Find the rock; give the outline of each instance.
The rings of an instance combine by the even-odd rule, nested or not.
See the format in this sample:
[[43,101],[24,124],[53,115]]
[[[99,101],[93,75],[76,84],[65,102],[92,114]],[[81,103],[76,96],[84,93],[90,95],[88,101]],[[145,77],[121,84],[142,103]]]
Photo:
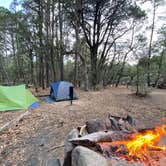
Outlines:
[[[135,125],[134,126],[136,130],[141,131],[147,129],[147,127],[145,126],[143,121],[135,120]],[[149,129],[150,129],[150,128],[149,127]]]
[[79,131],[76,129],[74,129],[70,131],[66,139],[65,144],[65,148],[64,146],[65,153],[67,153],[71,151],[72,151],[73,147],[73,144],[70,142],[68,141],[71,139],[80,137],[79,136]]
[[101,119],[97,118],[99,119],[95,119],[87,121],[86,124],[88,133],[91,133],[101,131],[108,130],[106,128],[105,121]]
[[77,146],[72,152],[72,166],[108,166],[107,160],[104,157],[97,153],[87,148],[81,146]]
[[76,129],[74,129],[70,131],[66,139],[64,148],[65,154],[65,156],[63,166],[71,166],[71,154],[72,150],[76,147],[68,140],[79,137],[79,131]]

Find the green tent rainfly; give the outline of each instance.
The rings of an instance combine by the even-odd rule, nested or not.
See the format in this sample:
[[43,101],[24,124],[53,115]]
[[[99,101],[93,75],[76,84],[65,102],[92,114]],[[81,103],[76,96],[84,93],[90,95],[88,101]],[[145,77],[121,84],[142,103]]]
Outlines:
[[0,111],[15,110],[22,109],[26,109],[36,104],[38,100],[34,97],[30,91],[25,88],[25,85],[21,85],[17,86],[0,86]]

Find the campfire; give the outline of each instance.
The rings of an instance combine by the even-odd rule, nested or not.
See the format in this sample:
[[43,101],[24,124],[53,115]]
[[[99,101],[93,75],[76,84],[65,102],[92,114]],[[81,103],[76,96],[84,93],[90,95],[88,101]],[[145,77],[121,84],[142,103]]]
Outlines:
[[[104,156],[109,162],[111,166],[113,165],[112,160],[117,160],[125,161],[131,163],[141,163],[148,166],[161,166],[160,161],[159,161],[161,157],[166,156],[166,124],[162,125],[149,129],[145,129],[147,128],[141,126],[136,120],[129,116],[125,117],[119,117],[110,115],[104,120],[99,119],[88,121],[84,126],[79,128],[79,133],[78,137],[67,140],[73,145],[73,149],[78,146],[82,146],[94,151]],[[73,153],[67,153],[70,155]]]
[[99,144],[105,152],[106,153],[111,155],[115,155],[119,157],[124,158],[127,160],[134,161],[141,161],[148,164],[151,156],[152,151],[153,153],[158,152],[162,152],[166,150],[166,146],[162,145],[159,145],[159,143],[163,136],[166,135],[166,125],[161,125],[163,126],[159,126],[152,130],[148,130],[143,132],[143,133],[132,134],[131,137],[131,139],[127,140],[118,141],[108,142],[100,142]]

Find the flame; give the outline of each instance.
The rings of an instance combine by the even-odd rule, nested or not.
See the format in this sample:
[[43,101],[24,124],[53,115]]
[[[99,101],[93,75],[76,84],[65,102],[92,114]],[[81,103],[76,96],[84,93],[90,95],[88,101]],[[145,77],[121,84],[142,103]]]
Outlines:
[[[148,158],[150,152],[153,151],[164,151],[166,150],[166,146],[159,145],[159,142],[164,134],[166,137],[166,125],[156,127],[154,130],[148,130],[143,133],[138,133],[133,135],[131,139],[132,140],[123,141],[105,142],[99,143],[102,147],[109,145],[109,146],[114,145],[124,145],[127,147],[128,153],[127,155],[131,158],[129,159],[133,158],[133,160],[136,156],[139,160],[144,161]],[[125,147],[121,146],[114,152],[116,153],[120,152]],[[119,157],[125,157],[126,159],[129,157],[124,156],[124,154]]]

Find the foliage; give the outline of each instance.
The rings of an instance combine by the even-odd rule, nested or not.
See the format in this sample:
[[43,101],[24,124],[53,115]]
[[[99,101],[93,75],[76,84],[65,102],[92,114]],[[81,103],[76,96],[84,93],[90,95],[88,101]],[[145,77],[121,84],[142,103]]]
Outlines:
[[[84,87],[85,90],[88,90],[90,85],[94,89],[99,89],[109,84],[113,84],[117,86],[123,84],[131,85],[136,81],[139,76],[139,90],[146,94],[146,78],[148,70],[148,63],[150,62],[150,67],[151,85],[157,86],[166,81],[166,71],[165,67],[166,63],[165,53],[166,43],[165,26],[162,27],[158,33],[159,34],[158,41],[152,43],[152,55],[148,60],[148,41],[144,33],[139,31],[140,26],[145,25],[146,13],[141,7],[137,5],[136,1],[128,0],[122,0],[112,1],[106,0],[102,1],[96,0],[78,0],[72,1],[62,0],[49,0],[45,1],[41,0],[26,0],[22,1],[22,6],[21,10],[17,10],[18,3],[14,0],[11,6],[10,10],[0,7],[0,83],[15,84],[21,83],[32,84],[37,87],[39,86],[43,88],[49,86],[51,82],[62,80],[68,80],[74,82],[76,86]],[[139,73],[137,70],[137,64],[139,67]],[[134,65],[128,64],[132,61]]]

